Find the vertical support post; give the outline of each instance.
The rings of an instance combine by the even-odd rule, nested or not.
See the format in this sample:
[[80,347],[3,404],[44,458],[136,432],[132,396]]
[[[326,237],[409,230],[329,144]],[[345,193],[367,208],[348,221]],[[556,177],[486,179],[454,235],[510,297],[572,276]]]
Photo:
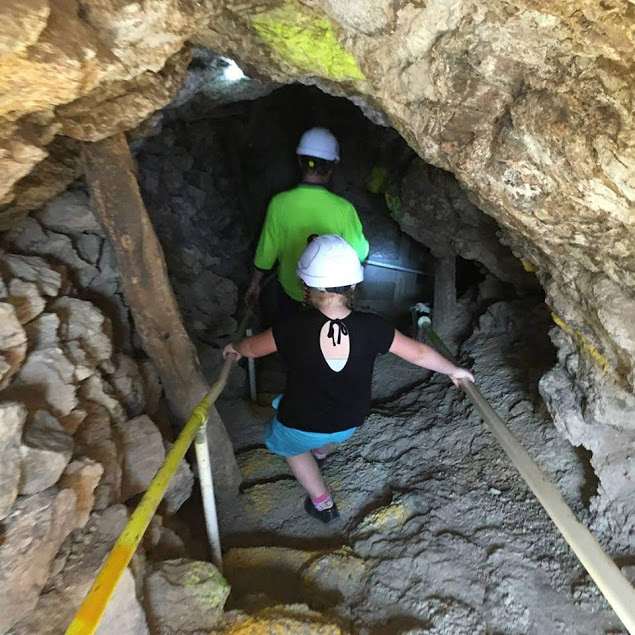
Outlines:
[[[393,303],[395,307],[400,307],[406,294],[409,284],[415,276],[412,274],[407,274],[403,272],[396,272],[396,281],[393,299]],[[408,266],[408,259],[410,244],[407,237],[404,233],[400,238],[399,255],[397,264],[406,267]]]
[[[257,401],[257,393],[256,378],[255,363],[255,359],[251,357],[247,358],[248,368],[249,385],[250,393],[251,402],[256,403]],[[253,335],[252,329],[247,329],[245,333],[246,336],[249,337]]]
[[[172,411],[184,424],[207,391],[207,384],[201,370],[196,351],[184,327],[177,302],[169,282],[164,254],[142,200],[135,174],[135,168],[125,135],[120,133],[101,141],[85,144],[83,148],[84,167],[95,213],[113,247],[123,284],[124,293],[145,350],[156,366]],[[210,446],[212,467],[219,493],[228,497],[237,494],[241,476],[229,437],[216,410],[213,406],[210,411],[208,426],[212,442]]]
[[203,504],[206,527],[212,553],[212,562],[222,574],[223,571],[222,554],[221,548],[220,536],[216,506],[213,479],[209,455],[209,451],[206,427],[207,423],[198,430],[195,439],[195,447],[201,492]]
[[447,254],[436,258],[435,265],[434,292],[434,301],[432,313],[432,322],[434,330],[441,335],[448,335],[452,332],[452,327],[456,312],[456,258],[454,254],[448,255]]

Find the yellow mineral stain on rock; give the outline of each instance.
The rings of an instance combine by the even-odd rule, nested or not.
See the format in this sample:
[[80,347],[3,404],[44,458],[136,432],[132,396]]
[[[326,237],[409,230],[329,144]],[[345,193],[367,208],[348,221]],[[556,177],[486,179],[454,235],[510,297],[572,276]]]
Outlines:
[[229,550],[224,559],[224,568],[229,572],[247,569],[260,569],[270,567],[283,567],[298,571],[310,560],[321,553],[317,552],[278,547],[254,547],[252,548],[234,548]]
[[530,261],[525,259],[521,259],[521,263],[525,271],[532,273],[537,271],[537,267]]
[[267,484],[260,484],[252,486],[245,494],[246,498],[245,504],[245,508],[247,512],[260,515],[268,513],[273,509],[274,503],[271,486]]
[[605,372],[611,376],[617,381],[621,381],[609,359],[594,346],[588,343],[582,334],[564,322],[563,318],[552,312],[552,318],[556,325],[560,327],[562,330],[571,335],[576,339],[580,348]]
[[312,611],[305,605],[288,605],[268,608],[262,610],[252,615],[247,615],[243,613],[235,613],[227,616],[225,623],[216,628],[212,633],[221,633],[230,635],[344,635],[350,632],[341,626],[328,620],[318,613]]
[[383,531],[396,526],[402,525],[410,516],[409,512],[405,509],[401,503],[394,503],[378,509],[366,516],[358,528],[358,531],[369,531],[367,530]]
[[289,473],[285,460],[263,448],[253,450],[239,458],[240,467],[244,478],[264,478],[276,474],[282,474]]

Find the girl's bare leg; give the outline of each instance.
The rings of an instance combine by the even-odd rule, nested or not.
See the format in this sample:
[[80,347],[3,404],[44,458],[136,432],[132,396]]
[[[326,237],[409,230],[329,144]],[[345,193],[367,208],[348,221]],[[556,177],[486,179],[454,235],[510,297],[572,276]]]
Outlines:
[[291,470],[298,481],[304,488],[312,499],[318,499],[328,492],[316,461],[310,451],[296,456],[286,457],[288,463]]

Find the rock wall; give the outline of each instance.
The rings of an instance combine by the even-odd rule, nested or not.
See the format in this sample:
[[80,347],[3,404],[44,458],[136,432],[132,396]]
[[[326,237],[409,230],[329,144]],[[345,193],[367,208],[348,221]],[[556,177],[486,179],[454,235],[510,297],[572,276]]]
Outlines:
[[[119,526],[128,518],[124,504],[145,490],[163,462],[168,444],[156,424],[169,431],[169,425],[160,409],[161,387],[155,369],[131,341],[126,307],[120,295],[120,281],[109,248],[81,192],[69,192],[5,235],[0,253],[0,509],[0,633],[56,633],[63,632],[116,536],[116,532],[89,558],[80,557],[115,515]],[[115,604],[125,607],[126,622],[115,612],[105,622],[125,634],[148,632],[131,573],[128,581],[121,585]],[[191,494],[194,476],[184,462],[163,501],[161,514],[173,515]],[[95,297],[119,322],[120,344],[114,344],[112,322],[88,297]],[[156,545],[164,532],[158,526]]]

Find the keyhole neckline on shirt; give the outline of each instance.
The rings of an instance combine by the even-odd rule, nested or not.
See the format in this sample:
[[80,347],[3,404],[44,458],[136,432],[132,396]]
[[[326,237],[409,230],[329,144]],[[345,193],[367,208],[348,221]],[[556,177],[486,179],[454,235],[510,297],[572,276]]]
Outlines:
[[[326,366],[333,372],[338,373],[343,371],[347,364],[350,357],[350,334],[345,321],[347,316],[343,318],[330,318],[325,315],[326,319],[322,325],[319,332],[319,346],[321,356]],[[344,359],[344,365],[340,368],[336,369],[329,363],[329,360],[341,363]]]

